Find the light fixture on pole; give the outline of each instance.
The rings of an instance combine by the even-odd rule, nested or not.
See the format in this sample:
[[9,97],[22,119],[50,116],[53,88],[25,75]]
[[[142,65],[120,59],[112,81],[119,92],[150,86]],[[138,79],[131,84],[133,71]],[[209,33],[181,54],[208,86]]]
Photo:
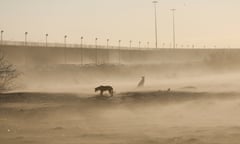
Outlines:
[[156,42],[155,43],[157,49],[158,47],[158,38],[157,25],[157,6],[156,6],[158,2],[159,1],[153,1],[154,7],[155,23],[155,36]]

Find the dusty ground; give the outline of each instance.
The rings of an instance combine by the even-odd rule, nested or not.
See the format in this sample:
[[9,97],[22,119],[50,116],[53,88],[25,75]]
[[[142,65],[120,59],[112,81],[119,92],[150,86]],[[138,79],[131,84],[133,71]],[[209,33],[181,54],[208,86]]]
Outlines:
[[165,92],[167,91],[150,91],[148,92],[137,92],[119,93],[112,98],[104,97],[98,97],[93,95],[62,93],[13,93],[0,95],[0,142],[4,144],[62,144],[121,144],[238,144],[240,140],[240,117],[239,113],[240,109],[240,102],[239,93],[218,93],[179,91]]
[[[35,67],[26,69],[18,80],[22,85],[14,92],[0,95],[0,143],[7,144],[62,144],[118,144],[239,144],[240,138],[240,77],[238,68],[231,69],[227,67],[222,68],[217,67],[211,68],[206,64],[188,64],[159,65],[115,66],[89,66],[81,67],[77,65],[63,65],[44,67]],[[95,87],[101,85],[112,85],[114,88],[115,96],[111,98],[107,97],[98,97],[93,91]],[[136,89],[137,82],[141,76],[146,76],[146,81],[144,89]],[[171,87],[171,92],[165,91]]]

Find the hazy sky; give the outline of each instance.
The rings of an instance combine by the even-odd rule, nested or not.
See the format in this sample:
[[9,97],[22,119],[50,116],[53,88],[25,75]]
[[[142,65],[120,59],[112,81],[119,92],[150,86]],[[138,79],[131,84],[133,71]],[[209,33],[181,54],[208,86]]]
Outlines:
[[[122,39],[122,45],[128,45],[129,40],[133,40],[137,46],[138,41],[142,41],[142,47],[149,41],[153,46],[154,42],[154,12],[153,5],[151,0],[0,0],[0,29],[5,30],[4,39],[11,40],[24,40],[24,32],[29,31],[29,40],[40,42],[45,40],[45,33],[49,33],[49,41],[54,42],[63,42],[63,36],[68,34],[68,43],[80,43],[80,36],[84,36],[84,42],[88,44],[93,44],[95,37],[99,37],[99,43],[105,44],[108,37],[111,43],[116,45],[118,40]],[[240,17],[239,0],[159,0],[158,7],[158,25],[159,43],[169,45],[172,39],[172,17],[171,8],[177,9],[176,14],[176,39],[178,45],[190,45],[194,44],[200,46],[205,44],[211,46],[215,45],[220,46],[225,46],[240,47]]]

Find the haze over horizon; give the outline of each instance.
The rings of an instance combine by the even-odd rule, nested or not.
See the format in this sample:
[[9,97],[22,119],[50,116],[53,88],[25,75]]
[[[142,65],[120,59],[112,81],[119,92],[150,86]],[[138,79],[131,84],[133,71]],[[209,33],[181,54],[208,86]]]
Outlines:
[[[45,42],[45,33],[49,33],[49,42],[63,42],[63,36],[68,34],[68,43],[80,43],[80,37],[84,36],[84,43],[89,44],[94,44],[95,37],[99,37],[99,44],[106,44],[106,39],[110,39],[110,45],[117,45],[118,39],[122,40],[122,45],[128,46],[129,40],[132,40],[134,46],[138,46],[138,41],[142,41],[142,46],[145,47],[148,40],[152,48],[154,45],[154,8],[151,0],[140,0],[142,1],[133,0],[129,1],[125,0],[118,1],[114,0],[90,0],[86,1],[80,0],[43,0],[39,1],[25,0],[0,0],[0,15],[1,21],[0,26],[0,30],[4,30],[4,40],[11,40],[24,41],[24,31],[29,32],[28,41]],[[176,14],[176,43],[179,45],[192,45],[201,46],[206,45],[212,48],[215,44],[218,47],[240,47],[238,39],[240,36],[240,28],[239,30],[240,20],[236,18],[240,13],[238,8],[240,1],[235,0],[221,1],[213,0],[209,1],[205,0],[197,0],[193,1],[187,0],[170,0],[166,1],[160,0],[157,6],[159,45],[160,48],[164,42],[168,47],[172,41],[172,14],[170,9],[174,8],[177,9]]]

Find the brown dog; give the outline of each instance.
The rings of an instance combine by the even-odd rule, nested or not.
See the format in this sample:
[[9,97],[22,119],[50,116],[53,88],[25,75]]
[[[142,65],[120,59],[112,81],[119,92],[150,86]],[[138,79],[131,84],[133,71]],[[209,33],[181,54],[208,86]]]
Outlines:
[[95,88],[95,92],[96,92],[100,91],[100,95],[103,96],[104,91],[108,91],[112,98],[113,94],[113,87],[111,86],[100,86]]

